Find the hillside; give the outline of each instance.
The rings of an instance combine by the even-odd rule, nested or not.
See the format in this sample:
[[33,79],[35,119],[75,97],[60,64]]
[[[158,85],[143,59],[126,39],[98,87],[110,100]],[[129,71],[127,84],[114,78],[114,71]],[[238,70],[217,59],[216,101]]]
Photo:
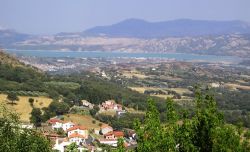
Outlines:
[[[26,122],[30,121],[29,120],[31,111],[32,111],[32,107],[29,102],[28,103],[29,98],[33,98],[35,100],[34,105],[35,108],[39,108],[48,107],[52,100],[51,98],[45,97],[46,93],[40,90],[38,85],[41,80],[41,79],[45,75],[38,70],[32,67],[27,66],[18,60],[14,57],[1,51],[0,52],[0,105],[5,105],[12,110],[16,112],[20,116],[20,120]],[[19,101],[14,105],[10,105],[7,99],[7,94],[11,92],[13,92],[18,95]]]
[[23,66],[24,68],[24,64],[19,61],[14,57],[10,55],[3,52],[3,50],[0,50],[0,64],[6,64],[14,66]]
[[[64,101],[62,107],[66,108],[74,105],[74,104],[78,105],[82,99],[87,100],[95,104],[99,104],[107,100],[111,99],[115,99],[119,103],[123,102],[124,105],[131,108],[137,108],[140,110],[146,109],[146,103],[144,102],[149,96],[141,94],[135,91],[126,88],[115,83],[104,80],[90,73],[84,73],[68,75],[49,75],[38,71],[32,68],[25,65],[19,66],[12,66],[12,63],[20,63],[14,58],[9,56],[2,52],[1,58],[6,62],[0,65],[0,93],[4,94],[1,100],[6,100],[6,94],[13,92],[17,95],[26,99],[21,101],[22,102],[29,106],[27,101],[28,97],[40,97],[49,97],[48,100],[50,98],[57,102],[58,101]],[[56,114],[61,114],[66,113],[60,109],[57,113],[55,109],[58,107],[58,103],[54,103],[54,108],[52,105],[50,116],[54,116]],[[161,99],[155,98],[160,104]],[[31,107],[27,107],[28,109]]]
[[24,64],[19,61],[14,57],[7,54],[1,51],[0,52],[0,60],[1,58],[0,65],[0,91],[41,91],[41,85],[38,85],[45,76],[44,73],[33,67],[28,66]]
[[73,34],[73,35],[58,36],[50,37],[44,37],[32,40],[23,41],[13,46],[18,49],[45,50],[61,50],[84,51],[115,51],[130,52],[134,53],[139,52],[167,53],[171,53],[175,52],[182,53],[205,54],[212,55],[221,55],[245,57],[250,57],[250,34],[241,35],[241,34],[220,35],[208,36],[184,37],[174,37],[146,39],[134,38],[129,38],[107,37],[103,36],[93,37],[81,37],[83,36]]

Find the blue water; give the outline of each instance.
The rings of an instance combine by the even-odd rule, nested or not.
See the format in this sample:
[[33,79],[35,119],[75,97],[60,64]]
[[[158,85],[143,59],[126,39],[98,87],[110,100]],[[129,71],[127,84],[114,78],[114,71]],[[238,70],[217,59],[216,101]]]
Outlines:
[[60,58],[64,57],[81,58],[122,58],[120,57],[129,58],[157,58],[170,59],[174,59],[180,61],[192,61],[197,60],[208,61],[219,62],[223,61],[228,62],[240,62],[241,58],[237,57],[227,56],[204,55],[200,55],[183,53],[134,53],[114,52],[109,52],[89,51],[80,52],[78,51],[65,51],[37,50],[7,50],[7,52],[21,56],[42,57],[56,57]]

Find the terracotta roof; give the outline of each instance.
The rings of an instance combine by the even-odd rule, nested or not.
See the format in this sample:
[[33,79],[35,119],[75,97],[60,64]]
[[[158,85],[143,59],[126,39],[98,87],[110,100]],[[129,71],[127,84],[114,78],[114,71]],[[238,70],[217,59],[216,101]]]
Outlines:
[[121,131],[113,131],[113,133],[115,136],[116,137],[124,137],[124,133]]
[[70,131],[79,129],[80,130],[87,130],[87,128],[83,126],[79,126],[77,125],[73,127],[72,127],[67,130],[67,132]]
[[70,135],[69,138],[77,138],[75,137],[82,138],[86,138],[86,137],[82,135],[77,133],[74,133]]
[[54,119],[49,119],[48,122],[49,123],[53,124],[57,122],[58,122],[62,123],[63,121],[59,119],[53,118]]
[[121,131],[112,131],[107,133],[103,136],[107,136],[114,135],[114,136],[119,138],[120,137],[124,137],[124,133]]

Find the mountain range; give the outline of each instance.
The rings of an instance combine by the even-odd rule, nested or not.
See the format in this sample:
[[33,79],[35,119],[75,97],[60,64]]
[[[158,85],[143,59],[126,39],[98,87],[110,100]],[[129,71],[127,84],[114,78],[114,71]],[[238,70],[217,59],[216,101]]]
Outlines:
[[212,21],[198,20],[182,19],[169,21],[155,22],[150,22],[138,19],[128,19],[112,25],[106,26],[100,26],[88,29],[82,32],[68,33],[60,33],[53,35],[42,36],[25,34],[10,30],[0,30],[0,47],[5,48],[17,49],[50,50],[62,50],[85,51],[113,51],[136,52],[151,52],[166,53],[170,52],[202,54],[225,55],[230,55],[250,58],[250,24],[243,21]]
[[195,36],[213,35],[230,34],[243,34],[250,33],[250,24],[246,22],[240,21],[234,20],[236,21],[214,21],[198,20],[182,19],[169,21],[155,22],[148,22],[143,20],[135,19],[130,19],[108,26],[100,26],[89,29],[81,33],[84,36],[100,36],[121,37],[125,37],[148,38],[157,38],[172,37]]

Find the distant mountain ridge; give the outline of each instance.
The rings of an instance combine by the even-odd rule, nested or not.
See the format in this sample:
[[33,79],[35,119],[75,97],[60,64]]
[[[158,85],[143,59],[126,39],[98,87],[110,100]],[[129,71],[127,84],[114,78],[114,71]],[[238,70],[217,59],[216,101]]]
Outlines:
[[2,46],[6,46],[13,45],[13,43],[14,43],[26,40],[29,38],[30,38],[32,37],[28,34],[25,34],[17,32],[13,30],[7,29],[0,29],[0,47]]
[[250,34],[250,24],[246,22],[236,20],[230,21],[217,21],[201,20],[181,19],[168,21],[156,22],[148,22],[144,20],[136,19],[128,19],[112,25],[108,26],[98,26],[87,30],[82,32],[82,36],[97,36],[120,37],[125,37],[148,38],[154,38],[173,37],[196,36],[212,35],[231,34]]
[[197,20],[183,19],[159,22],[149,22],[137,19],[130,19],[108,26],[100,26],[92,28],[82,32],[76,32],[68,33],[62,32],[54,35],[40,36],[24,34],[16,32],[12,30],[0,30],[0,48],[16,49],[23,50],[60,50],[83,51],[110,51],[135,52],[148,52],[167,53],[171,52],[200,54],[225,55],[245,57],[250,58],[250,24],[242,21],[211,21]]

